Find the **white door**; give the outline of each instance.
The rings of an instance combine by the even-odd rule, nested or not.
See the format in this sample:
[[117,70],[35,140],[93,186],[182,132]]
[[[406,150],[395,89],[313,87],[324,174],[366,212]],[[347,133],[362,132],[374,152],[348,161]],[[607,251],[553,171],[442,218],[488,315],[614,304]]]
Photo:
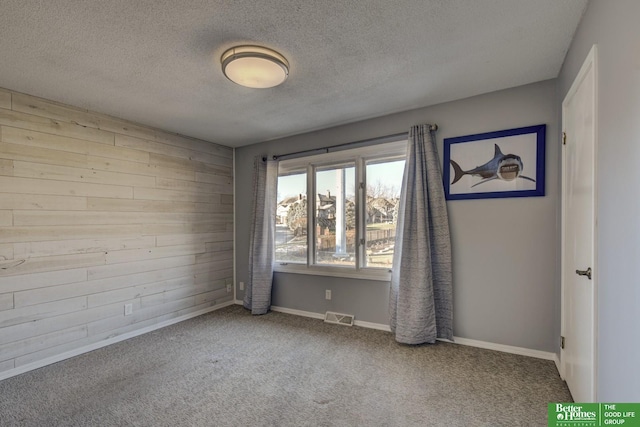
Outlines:
[[596,285],[597,273],[595,253],[596,222],[595,209],[595,175],[596,121],[597,49],[594,45],[562,104],[564,139],[562,162],[562,332],[565,347],[561,351],[561,372],[576,402],[595,402],[596,324]]

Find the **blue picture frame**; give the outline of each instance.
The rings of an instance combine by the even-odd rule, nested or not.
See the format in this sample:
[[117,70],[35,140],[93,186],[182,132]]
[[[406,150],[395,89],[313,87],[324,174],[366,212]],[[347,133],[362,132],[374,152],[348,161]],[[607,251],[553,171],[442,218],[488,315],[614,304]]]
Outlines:
[[446,200],[454,200],[517,197],[537,197],[545,195],[545,156],[546,124],[538,125],[444,139],[444,159],[443,176]]

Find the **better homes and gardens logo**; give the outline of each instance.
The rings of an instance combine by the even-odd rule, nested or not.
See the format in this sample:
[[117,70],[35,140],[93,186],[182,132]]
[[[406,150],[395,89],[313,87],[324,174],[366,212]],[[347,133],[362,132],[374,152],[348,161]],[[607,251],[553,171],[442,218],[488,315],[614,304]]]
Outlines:
[[572,404],[556,403],[554,408],[555,414],[555,420],[561,423],[555,424],[559,426],[569,425],[574,426],[574,425],[583,426],[597,426],[597,404]]
[[589,427],[612,426],[621,425],[625,427],[640,427],[640,404],[636,403],[550,403],[548,406],[548,427]]

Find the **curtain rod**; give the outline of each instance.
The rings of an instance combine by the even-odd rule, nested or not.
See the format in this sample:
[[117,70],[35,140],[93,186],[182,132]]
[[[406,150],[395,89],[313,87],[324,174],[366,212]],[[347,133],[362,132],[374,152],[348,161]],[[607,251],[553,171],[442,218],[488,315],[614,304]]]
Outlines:
[[[311,153],[320,154],[345,150],[351,148],[357,148],[363,146],[367,146],[380,144],[392,141],[408,135],[407,131],[402,133],[394,134],[376,138],[351,142],[313,149],[305,150],[279,155],[273,155],[271,159],[276,160],[286,158],[293,158],[305,156]],[[438,131],[438,125],[436,124],[430,124],[430,131]],[[266,161],[268,157],[261,158]]]

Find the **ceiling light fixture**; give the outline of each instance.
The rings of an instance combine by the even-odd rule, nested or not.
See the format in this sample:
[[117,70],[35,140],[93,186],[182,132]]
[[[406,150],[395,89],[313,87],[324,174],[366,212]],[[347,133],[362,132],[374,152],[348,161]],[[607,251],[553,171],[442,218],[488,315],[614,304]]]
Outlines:
[[236,46],[225,51],[221,58],[222,68],[224,75],[230,80],[237,84],[252,88],[268,88],[276,86],[284,82],[288,76],[289,70],[289,64],[285,57],[277,52],[267,48],[256,46]]

